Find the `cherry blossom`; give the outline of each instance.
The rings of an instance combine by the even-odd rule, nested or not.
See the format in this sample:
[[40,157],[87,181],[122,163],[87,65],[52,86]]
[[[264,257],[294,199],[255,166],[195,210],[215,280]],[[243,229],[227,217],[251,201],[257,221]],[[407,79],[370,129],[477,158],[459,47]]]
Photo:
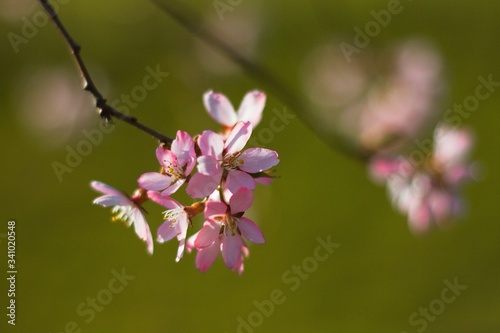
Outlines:
[[198,251],[196,262],[196,267],[201,271],[205,271],[209,269],[214,262],[220,252],[227,267],[233,270],[243,271],[243,256],[248,256],[248,250],[245,245],[242,236],[249,241],[260,244],[265,242],[264,236],[258,226],[251,220],[243,216],[244,212],[251,206],[253,199],[253,195],[250,189],[242,188],[231,197],[229,205],[221,201],[207,201],[205,209],[205,221],[201,230],[189,241],[191,249],[195,247]]
[[258,173],[262,172],[271,168],[279,163],[278,154],[274,151],[262,148],[252,148],[242,151],[248,140],[252,132],[252,126],[250,122],[238,122],[231,131],[225,143],[221,136],[211,131],[204,131],[200,136],[198,140],[198,145],[202,154],[198,159],[198,172],[192,178],[187,188],[187,193],[191,196],[195,198],[205,197],[211,194],[219,185],[222,181],[224,195],[228,201],[231,195],[238,191],[240,188],[255,189],[256,183],[252,175]]
[[[145,172],[137,179],[140,189],[131,197],[107,185],[97,182],[92,182],[91,186],[104,194],[93,202],[107,207],[114,206],[115,219],[122,219],[130,226],[133,222],[137,235],[147,243],[149,252],[153,253],[153,241],[150,229],[144,218],[142,204],[148,200],[165,208],[163,221],[157,228],[157,243],[164,243],[176,238],[178,242],[176,261],[182,259],[185,251],[197,250],[195,265],[200,271],[205,272],[211,267],[220,252],[227,267],[241,274],[244,269],[244,259],[249,253],[245,240],[255,243],[265,243],[264,237],[258,226],[251,220],[243,216],[253,203],[253,191],[258,183],[269,185],[273,178],[269,173],[279,162],[278,153],[272,150],[263,148],[245,148],[254,128],[261,119],[266,97],[264,93],[257,91],[250,91],[244,98],[237,113],[224,95],[211,92],[205,94],[204,101],[211,116],[223,124],[223,132],[219,134],[208,129],[193,137],[183,131],[177,131],[176,137],[169,146],[166,138],[156,150],[156,156],[161,168],[160,172]],[[183,186],[190,198],[201,199],[190,204],[182,203],[171,196],[178,194]],[[189,235],[194,226],[193,218],[204,213],[205,220],[200,229]]]
[[182,257],[184,252],[186,237],[188,226],[191,222],[191,218],[186,207],[170,197],[162,195],[159,192],[149,191],[148,196],[151,200],[169,209],[164,212],[165,221],[158,229],[158,236],[157,240],[160,244],[168,241],[175,237],[179,240],[179,245],[176,258],[177,263]]
[[473,177],[473,166],[469,161],[469,156],[473,143],[472,135],[466,130],[453,128],[442,125],[436,129],[433,142],[434,146],[426,160],[420,164],[412,163],[411,159],[405,156],[377,156],[370,162],[370,172],[375,180],[386,183],[391,200],[395,207],[408,216],[409,225],[412,231],[419,233],[425,232],[434,224],[440,226],[452,218],[458,217],[464,212],[464,203],[460,195],[461,186]]
[[146,190],[161,191],[165,195],[169,195],[177,191],[185,181],[195,166],[196,162],[196,155],[194,149],[194,143],[191,137],[188,133],[182,131],[178,131],[176,137],[173,141],[170,149],[165,149],[161,146],[157,148],[156,153],[157,158],[163,169],[161,173],[155,172],[149,172],[142,175],[138,180],[139,185]]
[[144,190],[139,190],[131,197],[120,191],[106,184],[96,181],[91,182],[91,187],[97,191],[103,193],[104,195],[97,198],[92,203],[107,207],[114,206],[112,211],[115,215],[112,220],[121,220],[126,223],[129,227],[133,224],[136,233],[140,239],[146,242],[147,246],[147,250],[149,254],[153,254],[153,240],[149,226],[143,214],[141,205],[146,199]]

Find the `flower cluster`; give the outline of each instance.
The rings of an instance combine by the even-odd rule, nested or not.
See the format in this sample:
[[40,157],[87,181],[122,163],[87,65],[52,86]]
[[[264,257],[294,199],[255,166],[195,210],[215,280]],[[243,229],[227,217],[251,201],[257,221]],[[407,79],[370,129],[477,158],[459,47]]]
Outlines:
[[421,233],[429,229],[433,223],[441,226],[450,219],[460,216],[463,211],[464,207],[459,191],[462,185],[473,178],[473,164],[469,162],[469,156],[473,143],[472,135],[465,129],[456,129],[442,125],[435,130],[432,150],[430,149],[424,159],[418,156],[424,156],[420,150],[416,150],[407,156],[377,156],[373,158],[369,166],[371,174],[375,180],[386,184],[392,204],[404,214],[408,215],[408,219],[411,230],[417,233]]
[[[255,126],[260,122],[266,99],[265,94],[259,91],[253,91],[246,94],[237,112],[224,95],[210,91],[203,96],[204,104],[210,116],[222,125],[222,133],[217,133],[207,130],[193,138],[187,132],[179,131],[170,146],[160,145],[156,150],[156,156],[161,167],[160,172],[148,172],[141,175],[138,180],[139,188],[132,197],[100,182],[92,182],[91,187],[104,194],[93,202],[105,207],[113,206],[114,218],[125,221],[129,226],[134,224],[136,233],[147,245],[148,253],[153,254],[153,244],[151,232],[144,216],[142,206],[145,201],[150,200],[166,208],[164,215],[164,221],[157,230],[157,242],[162,243],[177,237],[179,244],[176,260],[181,260],[186,246],[188,251],[197,250],[196,267],[201,271],[207,271],[220,253],[226,266],[241,273],[243,269],[243,257],[249,255],[244,239],[254,243],[265,243],[264,237],[258,226],[251,220],[243,216],[253,203],[253,191],[257,182],[268,184],[272,178],[268,171],[279,163],[278,154],[274,151],[262,148],[244,148]],[[188,195],[197,201],[188,206],[184,205],[171,197],[184,185]],[[204,213],[205,221],[200,231],[187,238],[189,226],[193,226],[192,218]]]

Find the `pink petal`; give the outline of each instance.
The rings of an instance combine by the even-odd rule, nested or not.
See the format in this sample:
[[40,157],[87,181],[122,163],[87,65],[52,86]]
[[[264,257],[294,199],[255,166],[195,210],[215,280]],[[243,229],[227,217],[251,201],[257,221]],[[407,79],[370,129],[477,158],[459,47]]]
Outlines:
[[430,226],[432,218],[430,208],[427,204],[422,202],[417,204],[416,202],[409,207],[408,216],[410,229],[416,234],[420,234],[428,230]]
[[174,193],[184,184],[185,180],[186,179],[172,179],[172,182],[169,184],[167,188],[166,188],[162,191],[162,195],[166,195],[168,196]]
[[455,164],[466,159],[473,145],[474,141],[471,133],[466,130],[458,130],[451,127],[441,125],[436,131],[435,136],[435,144],[434,151],[435,159],[440,163],[444,165]]
[[133,205],[133,204],[130,199],[126,197],[123,195],[119,196],[113,195],[106,195],[96,198],[92,203],[97,204],[105,207],[114,206],[122,206]]
[[279,163],[278,155],[275,151],[267,149],[261,148],[251,148],[246,150],[240,155],[240,159],[243,160],[243,164],[239,166],[240,169],[249,173],[254,173],[261,172],[267,170],[271,168]]
[[100,192],[104,194],[116,196],[124,196],[124,194],[120,191],[104,183],[97,181],[92,181],[91,183],[91,187],[95,190]]
[[218,255],[220,248],[220,242],[217,238],[217,241],[212,244],[211,246],[198,250],[198,252],[196,258],[196,268],[197,268],[202,272],[206,272],[212,265],[215,261]]
[[208,196],[214,192],[217,188],[221,180],[222,172],[214,176],[207,176],[197,172],[193,176],[190,180],[186,189],[186,193],[193,198],[203,198]]
[[473,171],[470,165],[458,165],[456,166],[450,167],[444,175],[445,178],[448,183],[453,186],[457,185],[465,181],[470,180],[473,176]]
[[181,231],[178,224],[172,227],[172,221],[167,220],[162,224],[161,224],[157,231],[158,235],[157,240],[159,243],[163,243],[168,241],[177,236]]
[[222,160],[222,153],[224,148],[224,144],[223,140],[220,135],[208,130],[203,132],[200,136],[198,140],[198,145],[203,155],[207,156],[211,156],[217,160]]
[[149,235],[146,240],[147,250],[150,255],[152,255],[154,250],[154,244],[151,232],[149,226],[147,226],[147,232]]
[[143,174],[139,177],[138,182],[139,186],[147,190],[156,191],[162,190],[166,188],[171,184],[172,180],[169,176],[161,174],[157,172],[149,172]]
[[247,218],[243,217],[241,217],[238,221],[238,227],[244,237],[250,241],[254,243],[265,243],[265,240],[263,235],[259,227],[251,220]]
[[194,247],[198,249],[205,248],[211,245],[218,239],[221,227],[218,223],[211,221],[206,221],[203,226],[194,242]]
[[172,143],[171,150],[175,155],[180,166],[183,167],[187,167],[186,173],[189,173],[192,169],[196,156],[194,149],[194,144],[193,140],[189,134],[185,132],[179,130],[177,133],[176,138]]
[[253,192],[250,190],[246,188],[241,188],[235,193],[233,195],[230,200],[231,215],[232,214],[233,215],[244,212],[249,209],[253,201]]
[[242,274],[244,270],[243,256],[241,255],[240,255],[236,264],[235,268],[232,270],[237,270],[239,275],[243,275]]
[[241,237],[237,234],[235,235],[223,235],[221,242],[221,248],[222,256],[227,267],[231,269],[235,268],[238,262],[239,257],[241,254],[241,248],[243,245],[243,241]]
[[179,245],[176,257],[176,262],[179,262],[181,258],[182,259],[185,247],[186,241],[185,237],[179,239],[179,236],[182,234],[180,234],[177,236],[179,241]]
[[201,156],[197,158],[198,164],[197,168],[200,173],[204,175],[211,176],[213,176],[221,172],[221,163],[214,158],[210,156]]
[[199,231],[189,237],[186,243],[186,249],[188,252],[189,253],[195,248],[194,245],[194,243],[199,233]]
[[381,182],[388,180],[388,178],[394,175],[399,172],[401,165],[401,160],[394,158],[376,157],[370,161],[369,167],[369,171],[374,181]]
[[184,208],[184,206],[175,200],[167,196],[163,195],[158,192],[150,191],[148,191],[148,197],[153,201],[158,204],[167,208],[168,209],[175,209]]
[[432,212],[433,219],[437,222],[443,221],[452,215],[455,201],[455,199],[453,195],[444,191],[439,190],[435,190],[429,195],[428,199],[429,205]]
[[203,101],[206,109],[211,117],[218,122],[223,125],[228,127],[232,127],[237,121],[236,114],[234,108],[228,99],[224,95],[219,93],[214,93],[213,91],[209,91],[203,95]]
[[140,209],[136,208],[132,210],[134,227],[136,233],[140,239],[146,242],[147,246],[148,253],[151,254],[153,253],[153,241],[151,232],[149,226],[146,221]]
[[205,207],[205,212],[204,214],[206,218],[213,219],[218,216],[222,216],[227,214],[228,210],[228,209],[227,205],[223,202],[219,201],[207,201]]
[[105,194],[104,196],[101,196],[95,199],[93,202],[95,204],[101,205],[105,207],[114,206],[124,206],[133,204],[128,196],[116,189],[106,184],[96,181],[91,182],[91,187],[95,190]]
[[242,258],[243,256],[245,257],[249,257],[249,251],[248,247],[244,244],[242,247]]
[[177,165],[177,160],[176,156],[171,150],[165,149],[161,146],[156,149],[156,156],[161,166],[165,168],[167,168],[171,165]]
[[255,181],[248,173],[241,171],[235,170],[229,172],[226,181],[224,185],[225,188],[229,189],[230,192],[234,194],[241,188],[246,188],[252,190],[256,187]]
[[252,123],[252,127],[256,127],[260,121],[262,117],[262,113],[265,105],[266,100],[266,96],[264,93],[257,90],[255,90],[246,94],[239,107],[238,112],[238,121],[248,121]]
[[252,133],[252,126],[250,122],[238,122],[234,127],[228,137],[225,143],[225,155],[231,155],[235,153],[239,152],[243,149],[250,137]]
[[243,244],[241,254],[238,260],[238,262],[235,268],[236,269],[237,269],[239,275],[241,275],[243,273],[244,269],[244,263],[243,261],[244,257],[248,257],[249,256],[249,252],[248,248],[244,245]]
[[180,233],[176,236],[179,241],[179,245],[176,257],[176,262],[178,262],[183,256],[184,251],[186,242],[186,236],[188,225],[188,221],[186,213],[179,216],[179,219],[177,223],[178,223],[180,228]]

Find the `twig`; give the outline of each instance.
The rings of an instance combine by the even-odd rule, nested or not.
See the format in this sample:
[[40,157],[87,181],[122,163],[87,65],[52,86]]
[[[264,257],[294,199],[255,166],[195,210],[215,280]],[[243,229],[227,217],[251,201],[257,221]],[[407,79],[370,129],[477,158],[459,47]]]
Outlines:
[[174,140],[148,127],[141,123],[136,118],[124,114],[109,105],[94,83],[90,74],[80,54],[81,47],[74,40],[68,32],[57,15],[54,9],[48,0],[40,0],[41,4],[48,14],[51,19],[63,36],[68,45],[75,60],[78,66],[84,81],[84,90],[88,91],[95,98],[95,104],[99,111],[100,116],[106,121],[110,121],[112,117],[119,119],[145,132],[159,140],[161,143],[169,144]]
[[300,96],[274,74],[265,66],[247,58],[214,34],[203,25],[201,20],[196,13],[185,5],[173,0],[153,0],[157,5],[188,31],[217,50],[221,52],[239,66],[251,76],[272,91],[279,98],[293,109],[306,125],[323,140],[325,141],[338,151],[346,155],[362,161],[368,159],[372,152],[367,151],[351,142],[330,127],[327,127],[310,112],[308,112],[308,106]]

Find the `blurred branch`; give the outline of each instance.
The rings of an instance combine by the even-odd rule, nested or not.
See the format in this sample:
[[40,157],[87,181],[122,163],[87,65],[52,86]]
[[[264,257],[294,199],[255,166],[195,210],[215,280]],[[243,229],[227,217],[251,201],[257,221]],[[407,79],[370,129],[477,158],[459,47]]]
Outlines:
[[249,74],[273,91],[277,96],[295,109],[302,109],[303,102],[297,97],[298,95],[274,76],[269,69],[249,59],[235,50],[228,44],[216,36],[201,23],[202,19],[193,11],[186,6],[171,0],[153,0],[161,9],[167,13],[182,26],[194,35],[221,52],[242,68]]
[[101,117],[106,121],[111,121],[112,117],[119,119],[158,139],[159,141],[167,144],[171,143],[173,139],[162,134],[138,122],[136,118],[124,114],[109,105],[94,83],[90,74],[80,54],[81,47],[74,40],[68,32],[57,15],[54,9],[48,0],[40,0],[41,4],[48,14],[51,19],[63,36],[68,45],[75,60],[78,66],[84,81],[84,90],[88,91],[94,97],[96,107],[100,110],[99,113]]
[[294,91],[274,74],[271,70],[260,64],[244,56],[228,44],[218,37],[202,24],[202,20],[193,10],[182,4],[173,0],[153,0],[160,8],[168,14],[182,26],[191,33],[222,53],[238,65],[251,76],[271,91],[286,104],[291,106],[306,125],[324,141],[328,143],[337,150],[348,156],[364,161],[372,154],[362,149],[354,144],[331,128],[327,128],[309,112],[307,104],[300,98],[300,94]]

